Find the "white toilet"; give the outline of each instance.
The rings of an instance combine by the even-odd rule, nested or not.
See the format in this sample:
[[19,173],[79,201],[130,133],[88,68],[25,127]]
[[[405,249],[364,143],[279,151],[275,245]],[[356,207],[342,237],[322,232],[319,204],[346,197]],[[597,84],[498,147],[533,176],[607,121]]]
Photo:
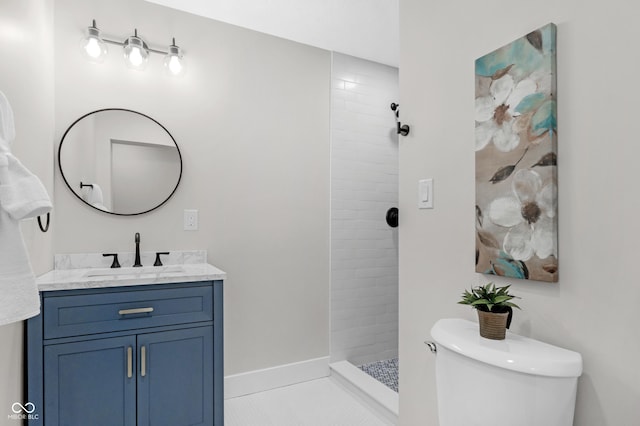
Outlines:
[[432,328],[431,335],[436,345],[429,344],[436,352],[436,377],[440,426],[572,426],[573,422],[578,377],[582,374],[582,359],[581,354],[508,332],[505,340],[497,341],[480,337],[477,323],[461,319],[441,319]]

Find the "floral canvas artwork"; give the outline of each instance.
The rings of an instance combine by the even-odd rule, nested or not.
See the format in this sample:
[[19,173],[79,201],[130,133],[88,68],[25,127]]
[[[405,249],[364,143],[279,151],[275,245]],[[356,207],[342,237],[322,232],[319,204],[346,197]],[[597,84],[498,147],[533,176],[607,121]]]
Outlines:
[[557,213],[556,25],[549,24],[476,60],[475,65],[475,143],[476,165],[476,272],[541,281],[554,282],[558,281]]

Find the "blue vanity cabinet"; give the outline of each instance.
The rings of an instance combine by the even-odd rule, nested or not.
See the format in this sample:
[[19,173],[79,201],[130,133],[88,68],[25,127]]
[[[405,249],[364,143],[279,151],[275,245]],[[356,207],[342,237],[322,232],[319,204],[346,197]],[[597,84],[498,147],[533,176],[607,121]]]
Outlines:
[[47,426],[91,424],[93,426],[111,426],[115,425],[136,426],[136,377],[132,367],[130,376],[127,372],[127,358],[132,364],[133,350],[136,346],[135,336],[120,337],[49,345],[44,348],[44,384],[46,422]]
[[182,425],[223,426],[223,390],[222,281],[203,282],[42,292],[42,314],[27,321],[27,400],[36,405],[36,415],[27,424],[48,426],[69,425],[113,426]]
[[213,363],[209,361],[213,359],[213,331],[211,326],[138,335],[138,359],[140,363],[138,378],[138,425],[210,425],[213,417]]

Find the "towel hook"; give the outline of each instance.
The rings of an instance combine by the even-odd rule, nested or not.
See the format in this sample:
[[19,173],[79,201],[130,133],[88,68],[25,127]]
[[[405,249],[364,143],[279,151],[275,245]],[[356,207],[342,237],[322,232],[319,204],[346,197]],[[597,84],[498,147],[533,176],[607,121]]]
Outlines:
[[41,221],[41,217],[39,215],[37,218],[38,224],[41,231],[45,233],[48,231],[50,223],[50,212],[47,212],[46,217],[46,225],[43,226]]

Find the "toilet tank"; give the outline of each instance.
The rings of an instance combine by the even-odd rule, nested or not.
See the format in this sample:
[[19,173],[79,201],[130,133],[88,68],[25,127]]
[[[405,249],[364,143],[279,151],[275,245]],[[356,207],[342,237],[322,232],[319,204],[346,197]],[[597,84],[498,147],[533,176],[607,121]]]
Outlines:
[[431,335],[436,345],[436,377],[440,426],[572,426],[573,422],[578,377],[582,374],[582,357],[578,353],[508,332],[505,340],[491,340],[480,337],[477,323],[461,319],[441,319],[432,328]]

